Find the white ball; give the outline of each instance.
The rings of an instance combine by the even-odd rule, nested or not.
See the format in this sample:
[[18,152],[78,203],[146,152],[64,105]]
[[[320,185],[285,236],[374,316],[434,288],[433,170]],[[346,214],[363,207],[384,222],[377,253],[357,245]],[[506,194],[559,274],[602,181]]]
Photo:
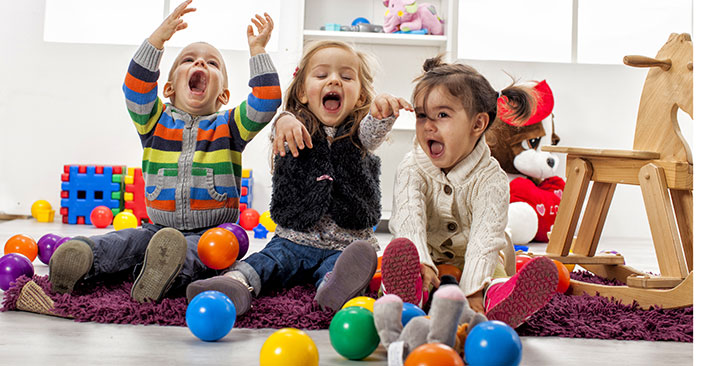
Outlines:
[[524,202],[514,202],[509,205],[507,230],[510,234],[514,244],[521,245],[531,242],[537,233],[538,229],[538,216],[532,207],[528,204]]

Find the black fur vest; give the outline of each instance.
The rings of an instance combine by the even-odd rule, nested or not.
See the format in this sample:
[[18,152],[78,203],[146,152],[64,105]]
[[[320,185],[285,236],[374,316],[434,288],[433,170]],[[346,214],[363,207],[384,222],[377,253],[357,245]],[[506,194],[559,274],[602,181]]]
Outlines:
[[[310,228],[326,213],[342,228],[358,230],[370,228],[378,224],[381,214],[380,173],[380,159],[369,151],[365,154],[348,138],[335,141],[329,146],[324,130],[312,137],[313,148],[300,150],[297,159],[289,153],[283,157],[276,156],[274,166],[272,196],[270,207],[271,219],[283,227],[303,231]],[[343,127],[338,128],[336,136],[344,135],[352,125],[348,123]],[[358,137],[354,136],[355,142],[361,147]]]

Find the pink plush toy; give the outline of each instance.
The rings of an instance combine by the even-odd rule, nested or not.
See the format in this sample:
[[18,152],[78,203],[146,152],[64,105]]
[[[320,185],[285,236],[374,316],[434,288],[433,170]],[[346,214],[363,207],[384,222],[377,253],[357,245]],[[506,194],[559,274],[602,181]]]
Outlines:
[[441,35],[444,33],[443,26],[443,21],[438,15],[435,6],[427,3],[419,4],[414,0],[384,0],[383,4],[388,8],[385,14],[385,18],[383,28],[385,33],[392,33],[400,30],[405,32],[423,29],[427,29],[429,34],[434,35]]

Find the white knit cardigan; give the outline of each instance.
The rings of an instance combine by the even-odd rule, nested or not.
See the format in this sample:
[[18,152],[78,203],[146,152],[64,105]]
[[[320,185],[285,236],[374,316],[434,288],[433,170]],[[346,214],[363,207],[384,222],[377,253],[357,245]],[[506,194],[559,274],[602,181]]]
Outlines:
[[481,290],[491,281],[491,277],[500,261],[498,252],[506,247],[504,232],[507,224],[509,197],[509,185],[507,176],[492,156],[483,136],[472,152],[447,174],[433,164],[415,140],[413,150],[406,155],[397,170],[395,180],[393,206],[389,226],[394,238],[403,237],[410,239],[417,246],[421,263],[430,266],[437,272],[436,264],[446,263],[454,265],[462,270],[460,287],[466,296]]

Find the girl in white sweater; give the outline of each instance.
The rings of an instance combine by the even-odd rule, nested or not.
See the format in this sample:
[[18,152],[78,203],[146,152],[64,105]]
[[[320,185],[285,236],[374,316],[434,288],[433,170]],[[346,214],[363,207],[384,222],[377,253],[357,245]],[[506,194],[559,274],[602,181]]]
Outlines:
[[425,61],[423,75],[419,77],[412,96],[416,115],[416,135],[413,148],[405,157],[397,169],[390,229],[395,239],[386,247],[382,261],[382,280],[385,292],[396,294],[405,302],[420,303],[422,293],[440,285],[438,265],[443,264],[458,267],[460,274],[459,285],[472,309],[515,327],[547,303],[555,293],[558,275],[555,265],[547,258],[537,258],[524,266],[523,270],[509,280],[499,252],[508,245],[505,236],[509,198],[509,186],[507,177],[491,154],[483,136],[498,114],[504,120],[526,121],[532,115],[535,98],[529,87],[512,85],[500,91],[495,91],[488,81],[472,67],[461,64],[445,64],[437,57]]

